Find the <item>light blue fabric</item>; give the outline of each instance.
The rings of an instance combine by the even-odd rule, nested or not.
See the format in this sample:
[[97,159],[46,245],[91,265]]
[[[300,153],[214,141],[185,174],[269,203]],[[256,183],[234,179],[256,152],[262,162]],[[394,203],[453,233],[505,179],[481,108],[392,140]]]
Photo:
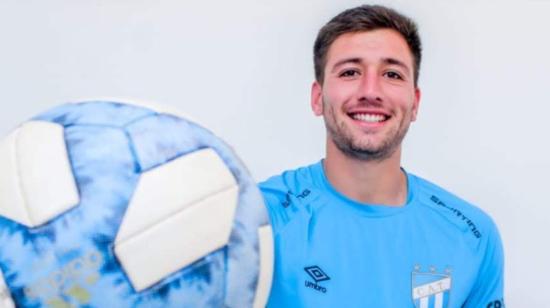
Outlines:
[[[258,245],[257,228],[269,222],[260,192],[243,165],[230,148],[209,131],[187,120],[135,106],[111,102],[86,102],[64,105],[37,116],[34,120],[54,122],[64,126],[67,149],[80,197],[79,205],[37,228],[28,228],[6,218],[0,216],[0,265],[10,292],[18,307],[66,307],[62,305],[81,307],[251,307],[258,276]],[[215,150],[231,171],[239,186],[239,200],[229,245],[182,269],[142,292],[134,290],[113,252],[113,243],[123,216],[141,173],[152,169],[180,156],[207,147]]]
[[[276,262],[273,285],[268,307],[344,307],[348,308],[359,307],[422,307],[424,301],[428,308],[446,307],[503,307],[503,254],[498,231],[489,217],[480,210],[428,181],[408,173],[408,196],[406,204],[401,207],[361,204],[349,199],[335,190],[326,179],[321,162],[276,176],[260,184],[270,215],[275,237]],[[450,281],[450,288],[443,287]],[[413,299],[413,291],[418,295]]]

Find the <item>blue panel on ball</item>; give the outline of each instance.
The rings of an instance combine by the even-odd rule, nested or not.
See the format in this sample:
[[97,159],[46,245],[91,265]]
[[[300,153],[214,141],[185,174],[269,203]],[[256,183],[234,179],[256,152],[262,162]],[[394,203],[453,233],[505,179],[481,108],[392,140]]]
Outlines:
[[146,116],[156,114],[152,110],[136,106],[119,103],[95,101],[90,101],[77,104],[69,103],[50,110],[33,118],[33,120],[40,120],[58,123],[64,126],[75,125],[95,125],[121,127],[133,121]]
[[205,132],[197,130],[195,125],[185,120],[170,115],[160,114],[155,116],[143,118],[128,125],[126,129],[133,143],[133,148],[142,171],[144,172],[178,157],[205,147],[213,137]]

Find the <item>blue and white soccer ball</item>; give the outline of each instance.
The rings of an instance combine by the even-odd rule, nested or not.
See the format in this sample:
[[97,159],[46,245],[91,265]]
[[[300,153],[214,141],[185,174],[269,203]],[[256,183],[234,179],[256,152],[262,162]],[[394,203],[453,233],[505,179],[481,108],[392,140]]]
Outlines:
[[229,147],[207,130],[184,118],[142,107],[112,102],[84,102],[63,105],[40,115],[21,125],[0,143],[0,307],[167,307],[260,307],[264,305],[270,288],[272,264],[272,245],[268,219],[260,192],[242,164]]

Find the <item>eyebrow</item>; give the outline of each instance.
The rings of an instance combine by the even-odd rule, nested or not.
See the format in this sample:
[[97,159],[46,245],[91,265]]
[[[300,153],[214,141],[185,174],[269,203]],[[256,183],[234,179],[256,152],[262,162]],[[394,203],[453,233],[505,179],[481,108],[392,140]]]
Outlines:
[[359,64],[363,61],[359,58],[346,58],[339,61],[334,64],[331,70],[331,72],[333,72],[340,66],[348,63]]
[[[387,58],[382,58],[382,62],[386,64],[399,66],[407,71],[407,73],[410,73],[410,68],[403,62],[399,60],[394,58],[389,57]],[[331,70],[333,72],[340,66],[348,63],[359,64],[363,61],[359,58],[355,57],[356,58],[346,58],[339,61],[334,64]]]
[[408,74],[409,72],[410,74],[410,68],[403,62],[394,58],[383,58],[382,61],[387,64],[391,65],[395,65],[400,67],[406,70]]

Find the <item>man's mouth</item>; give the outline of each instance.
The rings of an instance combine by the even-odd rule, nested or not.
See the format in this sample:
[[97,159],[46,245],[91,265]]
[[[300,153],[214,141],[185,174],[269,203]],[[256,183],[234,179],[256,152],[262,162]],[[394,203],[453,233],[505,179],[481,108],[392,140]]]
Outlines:
[[376,113],[351,113],[350,116],[351,117],[355,120],[368,123],[378,123],[383,122],[389,119],[391,117],[390,116],[382,114]]

